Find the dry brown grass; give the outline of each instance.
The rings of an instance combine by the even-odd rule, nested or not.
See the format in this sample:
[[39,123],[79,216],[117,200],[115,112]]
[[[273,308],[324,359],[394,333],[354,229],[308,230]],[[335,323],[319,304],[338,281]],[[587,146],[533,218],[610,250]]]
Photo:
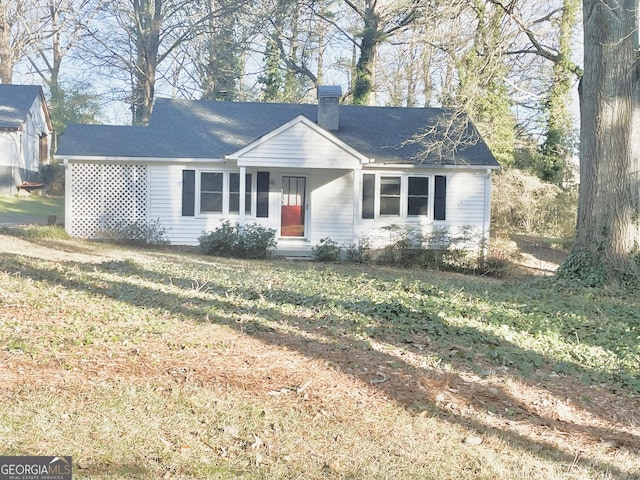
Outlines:
[[[252,266],[191,255],[138,251],[76,241],[59,241],[47,245],[0,236],[3,251],[0,286],[0,453],[8,454],[74,455],[74,478],[270,478],[587,479],[640,478],[640,401],[628,391],[614,392],[609,387],[588,385],[573,377],[549,374],[543,380],[521,377],[478,358],[483,375],[462,367],[442,368],[434,362],[427,338],[403,345],[373,340],[366,341],[321,330],[303,310],[288,321],[263,323],[250,303],[214,317],[181,314],[183,308],[195,312],[186,295],[180,309],[170,310],[142,302],[135,305],[109,295],[110,281],[90,279],[82,290],[41,281],[36,272],[57,261],[59,280],[78,278],[105,262],[134,261],[149,268],[160,261],[243,270]],[[120,276],[114,271],[113,282],[136,282],[174,295],[177,288],[169,278],[162,284],[150,278]],[[206,285],[195,282],[188,293],[194,298],[206,298]],[[27,257],[33,266],[30,271],[9,261]]]

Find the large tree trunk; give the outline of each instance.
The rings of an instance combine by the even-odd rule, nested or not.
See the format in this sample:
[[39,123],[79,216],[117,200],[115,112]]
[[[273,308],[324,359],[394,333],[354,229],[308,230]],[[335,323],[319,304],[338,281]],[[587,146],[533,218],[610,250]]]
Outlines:
[[134,14],[137,22],[135,34],[135,41],[137,52],[137,62],[134,74],[133,97],[133,124],[148,125],[150,118],[154,101],[155,80],[158,62],[161,30],[163,18],[163,0],[133,0]]
[[634,260],[637,254],[640,237],[640,66],[637,43],[636,0],[583,0],[584,28],[584,74],[581,84],[581,160],[577,234],[575,246],[562,270],[582,279],[596,282],[616,278],[624,280],[638,279],[638,266]]
[[353,86],[353,104],[360,105],[368,105],[370,101],[370,97],[374,82],[375,57],[382,34],[379,28],[380,19],[379,15],[375,10],[375,2],[372,4],[368,3],[364,11],[364,25],[360,47],[360,55],[355,70]]
[[13,56],[13,49],[11,43],[11,25],[7,18],[8,13],[6,4],[0,4],[0,82],[3,84],[12,84],[12,74],[14,61]]

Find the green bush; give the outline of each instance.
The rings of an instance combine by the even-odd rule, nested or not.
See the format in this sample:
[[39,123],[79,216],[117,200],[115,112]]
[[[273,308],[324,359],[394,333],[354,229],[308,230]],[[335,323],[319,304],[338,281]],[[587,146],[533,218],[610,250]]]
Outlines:
[[346,261],[352,263],[362,263],[366,262],[370,260],[372,254],[372,250],[370,246],[370,242],[368,238],[363,237],[358,244],[354,244],[347,246],[345,251]]
[[41,165],[39,169],[39,176],[40,180],[45,186],[46,194],[54,196],[62,196],[65,192],[65,172],[64,165],[52,162],[52,163],[45,165]]
[[342,252],[342,247],[338,243],[331,239],[327,237],[321,239],[319,244],[312,247],[312,252],[315,258],[320,261],[325,262],[335,262],[339,260]]
[[242,226],[238,223],[233,224],[229,221],[225,221],[215,230],[207,233],[203,233],[199,238],[199,243],[205,254],[212,255],[230,257],[261,259],[268,258],[272,249],[276,247],[276,242],[275,238],[276,232],[274,229],[267,228],[257,224],[249,224]]
[[129,245],[166,245],[170,243],[166,237],[166,228],[161,226],[159,219],[154,221],[136,220],[137,221],[123,220],[118,220],[111,226],[100,231],[95,235],[100,239],[117,243]]

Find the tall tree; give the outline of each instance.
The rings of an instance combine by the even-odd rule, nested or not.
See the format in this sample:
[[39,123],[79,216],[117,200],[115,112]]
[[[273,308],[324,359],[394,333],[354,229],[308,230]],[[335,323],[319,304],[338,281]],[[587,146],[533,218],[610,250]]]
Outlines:
[[580,140],[581,161],[577,232],[574,248],[561,270],[561,274],[575,276],[583,280],[593,282],[617,279],[638,285],[640,277],[639,247],[640,231],[640,56],[638,37],[638,4],[636,0],[583,0],[584,46],[584,70],[580,90],[581,127]]
[[421,104],[428,104],[431,94],[431,80],[430,63],[433,57],[432,47],[428,43],[428,34],[420,28],[396,36],[395,40],[380,48],[379,53],[377,90],[388,105],[413,107]]
[[580,0],[563,0],[562,10],[559,23],[558,44],[558,60],[553,63],[550,89],[544,105],[546,116],[546,128],[545,139],[540,148],[541,164],[538,170],[542,179],[562,186],[567,176],[571,171],[570,163],[574,148],[574,135],[573,116],[570,110],[570,95],[575,77],[572,71],[571,55],[573,50],[573,31],[577,23],[577,19],[580,7]]
[[459,86],[457,102],[474,121],[501,165],[505,166],[512,165],[514,160],[515,120],[511,110],[512,104],[504,79],[509,72],[504,58],[507,43],[502,26],[504,13],[486,0],[473,0],[470,6],[475,18],[475,32],[472,45],[458,62],[459,76]]
[[[319,31],[316,18],[313,13],[317,8],[323,8],[326,0],[317,0],[306,3],[299,0],[276,0],[267,14],[270,18],[265,27],[266,44],[264,61],[265,69],[259,80],[263,87],[263,97],[272,101],[298,102],[302,101],[310,87],[318,85],[319,72],[315,69],[322,66],[321,47],[323,38]],[[315,66],[312,58],[316,58]]]
[[[229,0],[217,1],[207,0],[204,2],[205,16],[209,18],[207,28],[200,36],[199,58],[194,59],[200,75],[200,81],[203,99],[216,100],[236,100],[238,95],[238,81],[242,72],[242,44],[236,33],[240,12],[231,8],[234,3]],[[215,15],[219,8],[229,12],[225,15]]]
[[[473,120],[477,129],[487,142],[500,164],[504,166],[513,164],[516,122],[512,110],[512,102],[504,79],[509,74],[508,65],[504,58],[511,39],[503,26],[504,11],[486,0],[469,0],[464,4],[459,4],[448,25],[452,32],[446,36],[438,38],[438,48],[447,54],[446,67],[440,100],[442,105],[447,107],[449,113],[438,118],[414,139],[423,145],[424,150],[419,159],[432,155],[447,157],[454,155],[461,146],[477,143],[479,139],[475,129],[469,128],[469,119]],[[448,12],[454,12],[449,4]]]
[[59,84],[57,96],[51,96],[49,102],[52,123],[57,137],[63,135],[67,125],[73,123],[96,124],[102,112],[102,108],[98,96],[94,93],[89,85],[78,83],[69,85]]
[[392,2],[384,2],[377,0],[362,0],[358,2],[350,0],[343,0],[344,4],[348,6],[357,16],[360,20],[360,26],[353,41],[358,47],[358,56],[354,72],[352,90],[352,104],[365,105],[370,104],[370,96],[374,87],[376,54],[381,43],[386,41],[397,32],[401,31],[420,19],[424,14],[424,2],[399,0]]
[[[572,37],[579,0],[549,0],[542,2],[531,2],[524,0],[487,0],[505,13],[505,27],[515,32],[505,51],[509,58],[510,71],[505,80],[512,88],[512,96],[521,113],[527,110],[533,114],[526,117],[521,115],[519,119],[520,125],[535,124],[535,130],[539,130],[539,119],[544,117],[543,136],[545,141],[539,150],[544,162],[534,161],[536,171],[542,172],[540,176],[561,178],[563,167],[556,168],[563,160],[558,160],[559,156],[569,156],[572,131],[568,110],[568,93],[582,73],[582,69],[572,60]],[[529,128],[529,137],[533,136],[533,128]]]
[[62,64],[64,59],[81,40],[82,26],[89,23],[94,10],[90,6],[90,0],[45,0],[39,11],[42,24],[40,28],[40,38],[38,43],[34,45],[33,52],[28,58],[34,71],[49,88],[51,100],[57,101],[65,96],[61,86]]
[[0,82],[4,84],[11,84],[13,80],[13,71],[16,64],[27,56],[30,49],[39,39],[40,20],[38,16],[40,4],[38,0],[0,0]]
[[280,49],[278,48],[276,38],[270,37],[267,42],[264,54],[264,73],[258,78],[258,82],[263,85],[262,90],[262,100],[268,102],[275,102],[282,99],[284,87],[283,72]]
[[[165,72],[159,70],[161,64],[181,46],[201,33],[212,17],[229,13],[226,6],[217,5],[215,11],[203,15],[199,9],[199,3],[188,0],[111,0],[97,2],[99,13],[94,23],[87,28],[95,44],[86,46],[97,58],[101,66],[120,73],[122,78],[128,78],[130,85],[130,94],[128,100],[131,106],[133,124],[148,124],[152,110],[157,78]],[[227,8],[236,8],[247,2],[238,2]]]

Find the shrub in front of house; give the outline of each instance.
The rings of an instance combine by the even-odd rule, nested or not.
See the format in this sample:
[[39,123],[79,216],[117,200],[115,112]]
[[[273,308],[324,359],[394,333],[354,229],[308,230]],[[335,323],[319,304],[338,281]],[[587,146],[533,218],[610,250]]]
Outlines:
[[384,228],[389,234],[389,243],[383,248],[372,253],[371,257],[375,262],[382,264],[438,270],[455,271],[465,273],[478,273],[483,265],[483,245],[474,229],[466,226],[452,230],[446,227],[434,228],[431,232],[425,233],[420,227],[396,225],[390,225]]
[[352,263],[366,263],[371,259],[373,251],[370,245],[370,241],[368,237],[363,237],[358,244],[351,244],[345,248],[345,258],[347,262]]
[[229,257],[259,259],[268,258],[272,249],[276,247],[276,231],[257,224],[240,225],[237,221],[234,225],[229,221],[225,221],[216,229],[210,232],[203,233],[199,238],[199,243],[205,254],[210,255]]
[[319,244],[312,247],[312,252],[315,259],[319,261],[326,262],[335,262],[339,260],[341,256],[342,248],[337,242],[327,237],[320,239]]
[[166,236],[166,228],[161,225],[159,219],[151,221],[139,220],[134,221],[122,219],[116,221],[110,226],[97,233],[96,237],[102,240],[120,244],[131,245],[154,245],[159,246],[164,245],[168,245],[169,241]]

